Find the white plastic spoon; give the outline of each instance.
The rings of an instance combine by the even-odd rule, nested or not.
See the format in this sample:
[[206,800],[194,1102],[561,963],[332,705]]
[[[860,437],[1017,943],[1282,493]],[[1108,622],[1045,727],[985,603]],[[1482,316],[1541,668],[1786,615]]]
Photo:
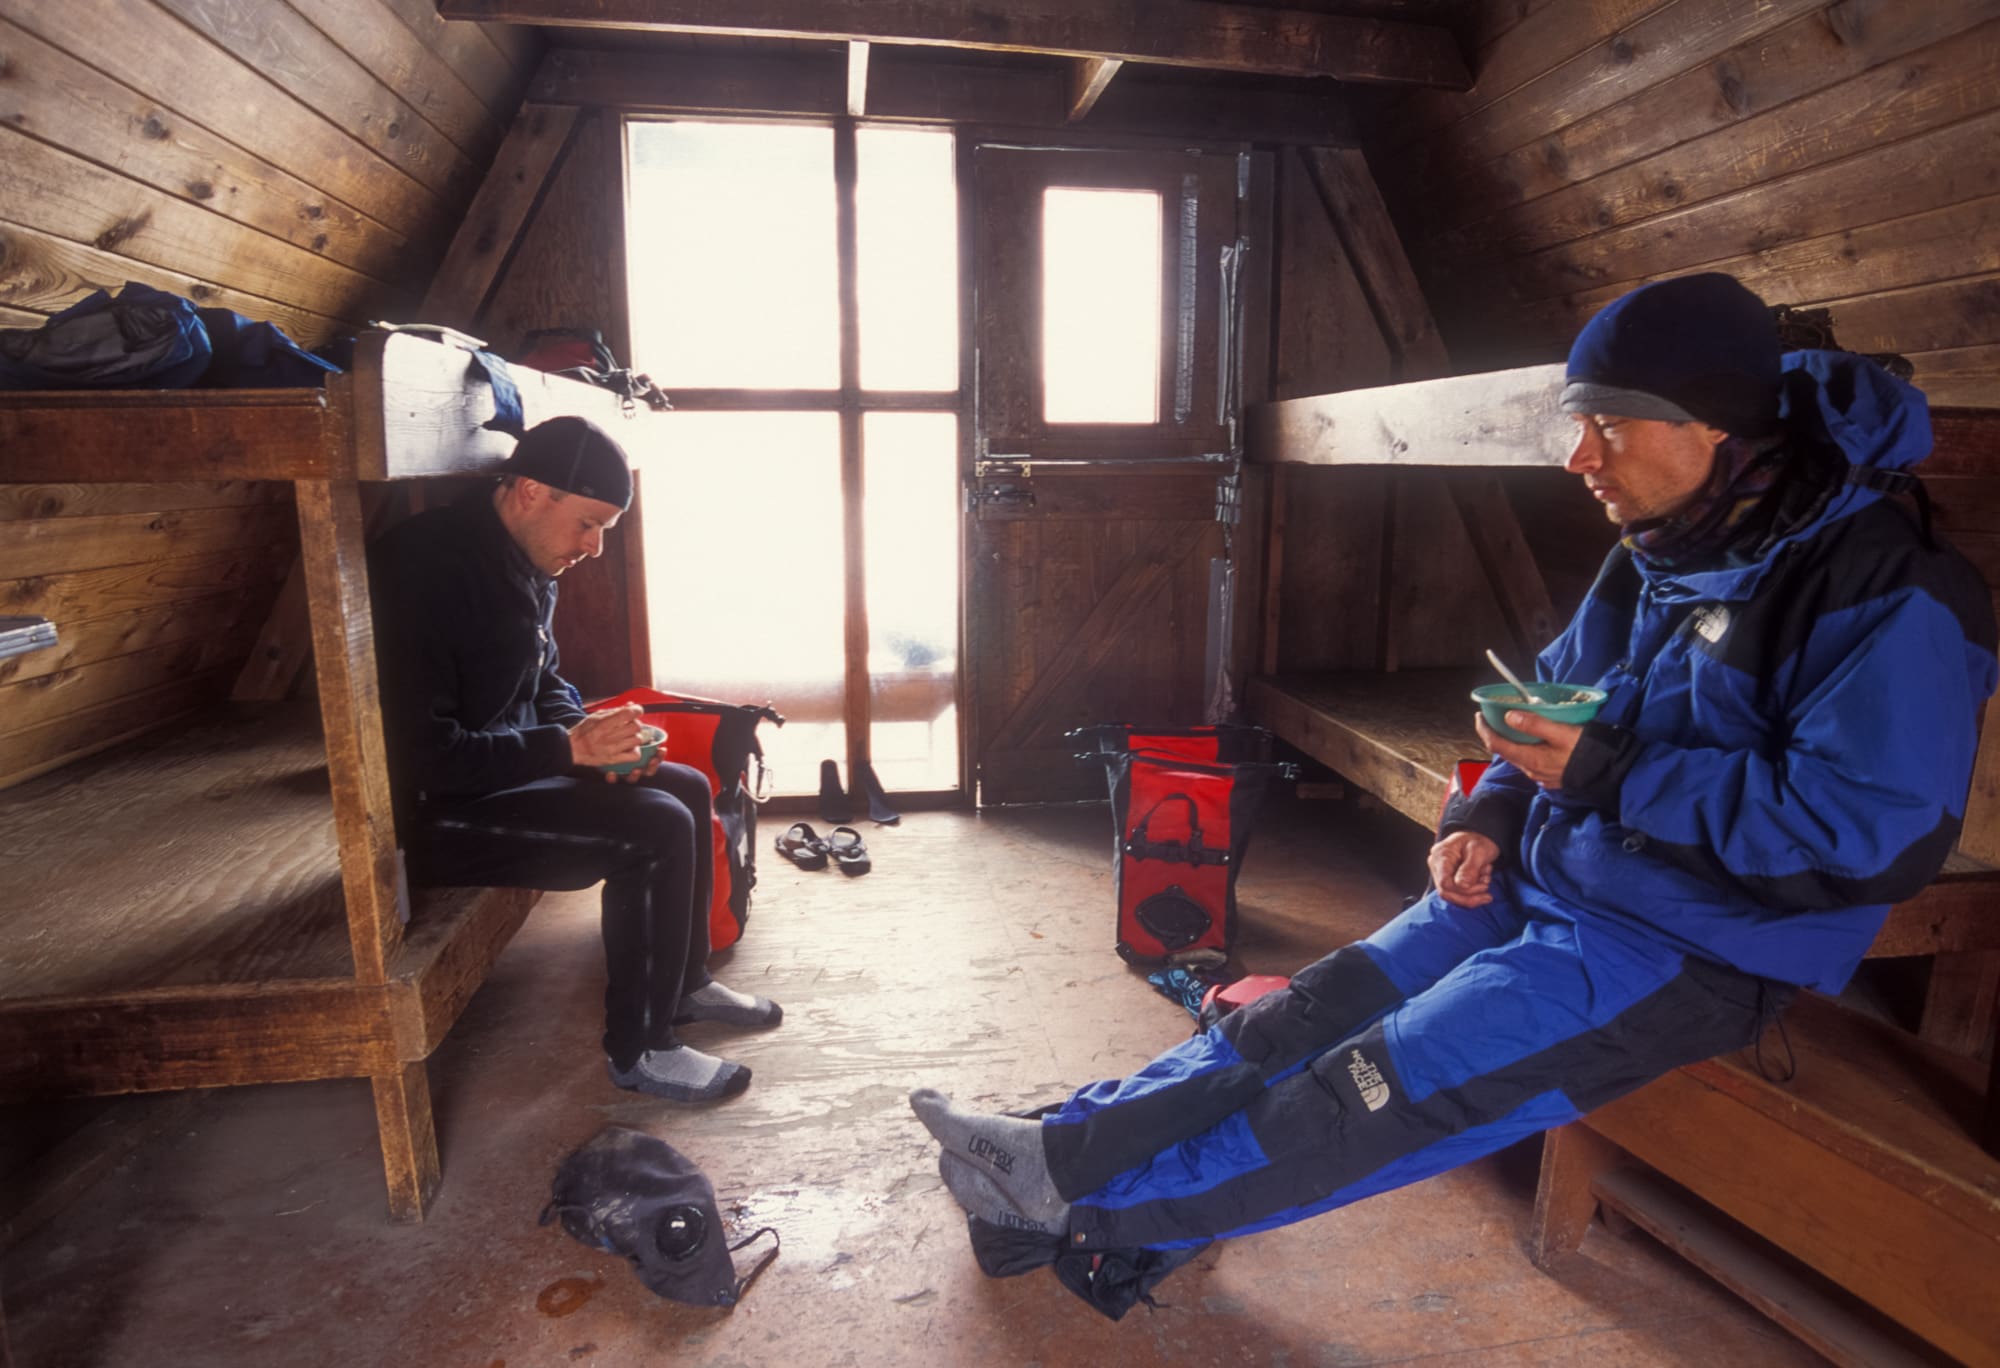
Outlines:
[[1534,697],[1490,647],[1485,653],[1489,661],[1503,677],[1509,683],[1517,690],[1520,703],[1531,703]]

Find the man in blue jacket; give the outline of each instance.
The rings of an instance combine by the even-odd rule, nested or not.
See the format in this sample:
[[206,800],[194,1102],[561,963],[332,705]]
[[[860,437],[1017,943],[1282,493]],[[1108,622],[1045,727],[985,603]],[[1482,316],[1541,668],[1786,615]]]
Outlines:
[[743,1091],[751,1071],[681,1043],[674,1027],[698,1020],[745,1026],[776,1025],[782,1009],[710,979],[706,968],[712,872],[711,794],[699,769],[655,761],[611,783],[594,768],[639,759],[641,722],[637,707],[586,714],[576,690],[560,676],[553,627],[558,575],[597,554],[633,496],[628,458],[609,434],[581,417],[542,422],[523,437],[495,483],[397,525],[370,549],[370,574],[379,652],[384,727],[397,821],[412,883],[578,890],[602,883],[602,926],[607,968],[605,1050],[613,1083],[674,1101],[701,1103]]
[[1802,986],[1834,993],[1852,976],[1892,904],[1922,889],[1955,845],[1969,784],[1979,711],[1997,681],[1989,590],[1965,560],[1933,537],[1920,485],[1905,472],[1931,449],[1924,397],[1863,358],[1831,351],[1782,354],[1767,308],[1731,276],[1706,274],[1647,285],[1606,306],[1577,337],[1560,402],[1578,429],[1569,465],[1624,533],[1572,621],[1538,659],[1539,678],[1601,686],[1609,695],[1595,721],[1577,728],[1514,712],[1506,720],[1540,744],[1514,744],[1479,726],[1496,758],[1475,790],[1450,808],[1429,860],[1436,890],[1367,940],[1342,948],[1130,1077],[1090,1084],[1039,1120],[969,1113],[930,1089],[912,1093],[912,1106],[942,1144],[941,1173],[985,1240],[1044,1240],[1069,1252],[1172,1251],[1301,1219],[1456,1166],[1581,1115],[1678,1066],[1749,1044]]

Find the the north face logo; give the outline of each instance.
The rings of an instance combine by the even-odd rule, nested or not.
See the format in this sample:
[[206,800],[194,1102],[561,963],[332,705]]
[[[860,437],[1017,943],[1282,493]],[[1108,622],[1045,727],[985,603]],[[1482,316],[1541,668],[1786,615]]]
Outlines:
[[1368,1110],[1373,1113],[1387,1104],[1391,1094],[1391,1089],[1380,1069],[1365,1058],[1357,1048],[1351,1052],[1348,1070]]
[[989,1163],[1002,1174],[1011,1174],[1013,1155],[983,1136],[975,1135],[968,1140],[967,1149],[972,1155]]
[[1718,643],[1730,626],[1731,616],[1725,605],[1708,605],[1697,610],[1693,617],[1693,628],[1696,633],[1711,644]]

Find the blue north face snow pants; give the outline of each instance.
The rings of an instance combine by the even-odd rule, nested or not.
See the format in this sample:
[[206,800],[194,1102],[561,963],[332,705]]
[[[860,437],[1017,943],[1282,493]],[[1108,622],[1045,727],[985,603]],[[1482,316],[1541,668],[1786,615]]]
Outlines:
[[1043,1140],[1054,1182],[1071,1205],[1070,1248],[1176,1247],[1286,1224],[1442,1172],[1576,1117],[1679,1066],[1748,1045],[1796,990],[1696,958],[1626,931],[1521,911],[1504,894],[1479,910],[1455,907],[1432,894],[1367,939],[1336,951],[1294,975],[1288,988],[1264,996],[1126,1077],[1088,1085],[1043,1119]]

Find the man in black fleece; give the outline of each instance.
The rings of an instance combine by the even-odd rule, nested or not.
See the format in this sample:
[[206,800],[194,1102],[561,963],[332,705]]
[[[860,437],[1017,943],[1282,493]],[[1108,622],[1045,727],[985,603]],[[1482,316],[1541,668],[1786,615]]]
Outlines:
[[577,890],[602,882],[602,929],[608,973],[604,1046],[613,1083],[674,1101],[700,1102],[737,1094],[749,1084],[750,1069],[680,1044],[673,1028],[697,1020],[744,1026],[775,1026],[783,1015],[776,1003],[731,990],[707,975],[708,913],[712,888],[711,798],[707,780],[696,768],[654,761],[621,777],[587,771],[639,757],[641,718],[636,706],[586,715],[577,690],[560,676],[553,627],[557,575],[602,551],[605,536],[631,502],[632,482],[626,454],[605,431],[584,419],[564,416],[528,431],[494,485],[398,524],[371,549],[370,564],[386,738],[398,829],[412,883]]

